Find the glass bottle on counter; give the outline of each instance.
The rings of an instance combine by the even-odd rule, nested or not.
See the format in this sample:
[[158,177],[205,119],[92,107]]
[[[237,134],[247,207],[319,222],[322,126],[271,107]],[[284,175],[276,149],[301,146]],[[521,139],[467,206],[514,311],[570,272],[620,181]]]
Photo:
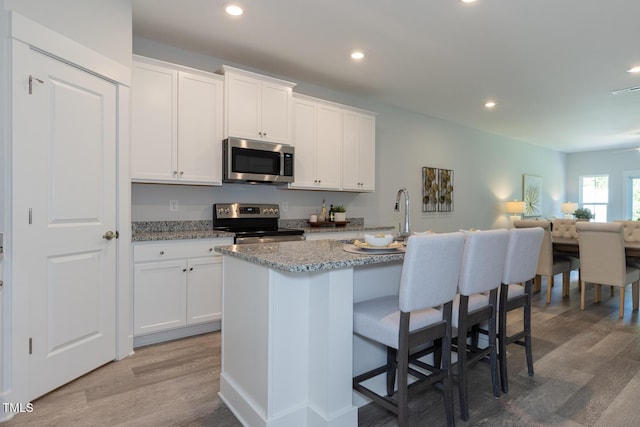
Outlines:
[[330,205],[329,216],[329,220],[330,222],[334,222],[335,220],[335,214],[334,210],[333,205]]
[[325,222],[327,219],[327,215],[325,199],[324,200],[323,198],[321,211],[319,216],[318,219],[319,222]]

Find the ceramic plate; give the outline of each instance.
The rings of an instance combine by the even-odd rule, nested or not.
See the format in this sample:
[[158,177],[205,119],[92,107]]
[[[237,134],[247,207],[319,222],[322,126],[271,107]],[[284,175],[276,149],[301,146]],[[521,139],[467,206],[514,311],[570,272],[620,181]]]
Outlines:
[[386,246],[373,246],[365,242],[360,241],[356,239],[353,243],[355,247],[368,251],[376,251],[383,250],[387,251],[391,250],[395,250],[403,248],[403,244],[400,242],[393,242]]

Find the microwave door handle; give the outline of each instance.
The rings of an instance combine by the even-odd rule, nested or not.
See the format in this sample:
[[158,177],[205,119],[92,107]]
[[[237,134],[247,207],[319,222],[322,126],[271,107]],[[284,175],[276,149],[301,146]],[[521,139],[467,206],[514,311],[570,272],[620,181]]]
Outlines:
[[285,165],[285,153],[281,151],[279,154],[280,154],[280,171],[279,176],[283,177],[285,173],[285,169],[284,171]]

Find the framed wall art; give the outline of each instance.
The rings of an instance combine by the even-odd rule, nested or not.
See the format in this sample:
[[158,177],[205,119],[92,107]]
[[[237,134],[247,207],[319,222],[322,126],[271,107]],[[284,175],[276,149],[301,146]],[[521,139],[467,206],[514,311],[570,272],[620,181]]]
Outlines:
[[443,212],[453,212],[453,170],[443,169],[439,169],[439,200],[438,211]]
[[423,187],[422,196],[422,212],[436,212],[438,207],[438,191],[439,187],[438,182],[438,169],[430,167],[422,167],[422,174]]
[[524,217],[533,217],[540,216],[542,211],[542,178],[539,176],[524,174],[523,177],[523,192],[522,199],[525,203],[525,210]]
[[430,167],[422,167],[422,212],[449,212],[453,211],[453,189],[453,170],[445,169],[441,169]]

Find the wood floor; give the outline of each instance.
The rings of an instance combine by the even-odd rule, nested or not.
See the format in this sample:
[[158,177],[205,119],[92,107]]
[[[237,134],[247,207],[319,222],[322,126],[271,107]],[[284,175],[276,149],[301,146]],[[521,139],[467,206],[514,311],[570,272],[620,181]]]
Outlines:
[[[551,305],[545,305],[546,282],[542,292],[534,296],[533,322],[535,377],[527,377],[523,351],[519,346],[511,346],[509,355],[510,391],[497,399],[492,396],[487,365],[479,364],[472,369],[470,422],[455,419],[458,426],[601,426],[612,427],[640,425],[640,325],[637,312],[631,310],[631,292],[627,292],[624,319],[618,320],[618,294],[611,298],[608,291],[603,293],[603,302],[595,306],[592,302],[593,290],[588,288],[587,311],[580,312],[576,277],[572,277],[571,298],[561,299],[561,286],[554,287]],[[109,364],[33,402],[34,411],[16,416],[1,427],[24,426],[241,426],[217,396],[220,367],[220,333],[214,333],[192,338],[137,349],[135,355],[122,361]],[[428,390],[411,398],[411,426],[444,426],[444,413],[439,392]],[[393,415],[373,405],[359,409],[359,426],[389,427],[397,425]]]

